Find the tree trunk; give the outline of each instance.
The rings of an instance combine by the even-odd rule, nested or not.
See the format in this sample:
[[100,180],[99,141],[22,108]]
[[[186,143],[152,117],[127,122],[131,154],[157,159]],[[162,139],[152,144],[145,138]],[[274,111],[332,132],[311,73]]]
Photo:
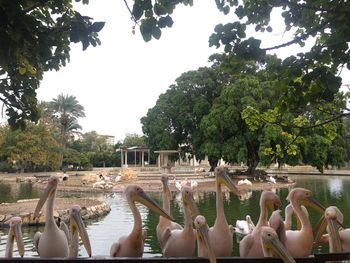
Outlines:
[[214,172],[215,168],[216,168],[218,163],[218,159],[214,158],[210,158],[209,156],[208,160],[210,165],[210,169],[209,172]]
[[247,152],[247,164],[248,168],[247,172],[246,172],[248,176],[254,177],[256,173],[256,167],[257,167],[260,160],[258,153],[258,149],[257,145],[253,142],[249,141],[246,142]]

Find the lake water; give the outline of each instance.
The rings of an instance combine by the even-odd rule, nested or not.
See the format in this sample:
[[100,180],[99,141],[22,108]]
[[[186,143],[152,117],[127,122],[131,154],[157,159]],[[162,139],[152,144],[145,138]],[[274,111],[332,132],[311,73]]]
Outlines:
[[[110,213],[106,216],[97,221],[87,221],[86,224],[92,247],[93,255],[109,255],[109,249],[113,242],[117,241],[120,236],[127,234],[131,231],[133,219],[131,212],[125,199],[121,193],[115,193],[113,194],[90,194],[89,196],[106,201],[112,208]],[[350,218],[345,215],[350,215],[350,177],[340,176],[308,176],[299,176],[291,177],[297,182],[296,186],[306,188],[311,190],[316,198],[325,206],[336,205],[341,209],[344,215],[344,226],[350,225]],[[258,220],[260,191],[254,191],[250,193],[250,198],[245,200],[240,200],[233,194],[228,192],[224,194],[224,207],[227,219],[229,223],[234,225],[236,220],[245,218],[245,215],[249,214],[255,223]],[[142,215],[144,228],[148,229],[148,237],[145,244],[144,257],[156,257],[161,256],[160,249],[156,236],[155,229],[160,217],[141,205],[137,205]],[[6,186],[0,184],[0,202],[7,202],[25,198],[38,197],[41,193],[26,185],[22,186],[18,185],[18,189],[10,189]],[[195,196],[200,212],[205,216],[209,225],[213,225],[215,218],[215,192],[208,192],[206,193],[196,193]],[[43,227],[22,227],[25,241],[26,256],[38,256],[32,245],[32,239],[36,231],[43,231]],[[173,193],[174,197],[171,206],[171,213],[178,223],[183,223],[183,218],[181,200],[179,193]],[[283,210],[287,203],[285,199],[288,193],[288,189],[272,189],[280,196]],[[0,244],[0,257],[4,256],[6,237],[5,233],[8,229],[0,229],[2,240]],[[312,223],[316,223],[319,217],[314,211],[309,210],[310,216]],[[161,204],[161,193],[149,193],[153,198]],[[233,256],[239,256],[238,243],[234,243],[234,247]],[[313,252],[328,252],[328,247],[319,247]],[[81,245],[80,250],[80,256],[87,256],[83,247]],[[66,196],[67,193],[60,193],[60,195]]]

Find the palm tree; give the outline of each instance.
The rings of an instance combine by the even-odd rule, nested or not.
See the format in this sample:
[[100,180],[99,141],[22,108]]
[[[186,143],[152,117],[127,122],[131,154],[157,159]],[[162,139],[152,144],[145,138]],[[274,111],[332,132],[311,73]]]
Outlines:
[[65,151],[67,142],[69,138],[76,134],[81,133],[77,130],[81,130],[82,128],[78,123],[78,118],[85,117],[84,106],[80,105],[75,96],[59,94],[57,98],[55,98],[47,104],[46,111],[47,115],[51,116],[52,120],[58,124],[59,128],[59,141],[62,149],[61,156],[61,167],[62,165],[63,158],[63,154]]

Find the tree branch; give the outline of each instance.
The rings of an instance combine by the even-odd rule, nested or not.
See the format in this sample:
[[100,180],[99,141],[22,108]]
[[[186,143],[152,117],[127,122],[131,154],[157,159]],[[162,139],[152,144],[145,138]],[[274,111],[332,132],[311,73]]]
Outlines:
[[24,9],[23,10],[24,13],[27,13],[39,7],[41,7],[45,5],[49,0],[39,0],[41,1],[37,1],[39,2],[35,4],[34,5]]
[[294,44],[295,44],[301,40],[304,40],[314,33],[318,32],[319,30],[323,28],[332,21],[336,19],[336,17],[332,17],[334,18],[327,20],[311,30],[311,31],[308,32],[296,37],[292,40],[283,44],[282,44],[267,48],[262,48],[261,50],[267,51],[281,48]]
[[341,9],[320,7],[310,5],[306,4],[299,4],[288,1],[286,1],[286,4],[292,6],[298,7],[311,10],[324,12],[338,14],[346,14],[350,13],[350,10],[348,9]]

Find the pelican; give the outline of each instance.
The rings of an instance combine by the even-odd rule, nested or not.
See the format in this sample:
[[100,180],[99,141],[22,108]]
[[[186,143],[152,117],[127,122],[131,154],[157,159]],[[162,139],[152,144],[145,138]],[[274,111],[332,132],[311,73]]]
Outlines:
[[192,222],[191,214],[194,216],[198,215],[198,210],[197,206],[194,201],[192,189],[188,186],[183,186],[181,191],[183,204],[184,220],[184,229],[174,229],[172,230],[168,228],[165,231],[163,235],[163,240],[165,243],[163,250],[163,256],[168,257],[188,257],[193,256],[195,249],[195,245],[196,237],[193,229]]
[[261,232],[261,228],[264,226],[268,226],[267,213],[267,209],[273,211],[277,209],[280,205],[280,198],[276,194],[271,191],[263,191],[260,197],[260,214],[259,219],[255,227],[252,232],[244,237],[241,241],[239,246],[240,256],[243,257],[263,257],[263,250],[261,244],[260,236]]
[[16,240],[17,246],[18,251],[20,256],[23,257],[24,255],[24,243],[21,229],[22,221],[20,217],[12,217],[10,220],[9,225],[9,229],[8,236],[5,253],[5,258],[12,258],[13,254],[13,250],[14,240]]
[[71,241],[71,245],[69,251],[69,256],[70,258],[74,258],[78,257],[79,245],[79,234],[89,257],[91,257],[92,252],[89,237],[86,230],[80,213],[81,209],[79,205],[75,205],[70,208],[69,214],[70,216],[70,223]]
[[273,257],[277,255],[286,263],[295,263],[295,261],[283,244],[279,239],[278,236],[273,228],[265,226],[262,226],[260,230],[260,239],[264,257]]
[[267,176],[267,179],[266,180],[271,183],[276,184],[276,179],[275,178],[271,176]]
[[37,218],[41,209],[46,201],[47,199],[45,219],[46,218],[45,226],[43,233],[37,232],[34,237],[34,243],[40,257],[48,258],[49,257],[67,257],[69,252],[68,241],[66,235],[64,231],[60,230],[56,224],[53,214],[54,210],[53,209],[56,195],[57,187],[59,181],[59,177],[53,174],[48,180],[47,186],[45,190],[37,204],[34,214],[34,218]]
[[312,227],[309,218],[308,213],[305,213],[300,205],[304,205],[312,207],[323,214],[325,209],[321,204],[312,197],[312,191],[302,188],[295,188],[290,191],[287,197],[287,199],[291,204],[296,215],[299,218],[301,226],[300,230],[290,230],[286,231],[286,247],[293,257],[305,257],[310,255],[312,248],[314,239]]
[[244,236],[252,232],[252,231],[255,226],[251,219],[252,218],[248,215],[246,215],[246,219],[244,220],[236,220],[236,223],[234,228],[234,232],[239,235]]
[[321,233],[321,235],[326,228],[329,235],[324,236],[325,241],[329,241],[329,250],[331,253],[336,252],[350,252],[350,229],[338,228],[339,222],[342,226],[343,219],[343,215],[339,209],[335,206],[329,206],[325,211],[324,215],[321,220],[321,224],[319,229],[317,235]]
[[294,210],[293,212],[293,208],[291,204],[289,203],[285,208],[285,217],[284,224],[285,230],[291,230],[292,226],[292,217]]
[[[215,256],[220,257],[231,256],[233,247],[233,233],[234,229],[232,225],[229,225],[226,219],[224,212],[221,185],[225,185],[234,193],[239,196],[240,194],[239,190],[229,177],[226,172],[225,168],[222,166],[215,169],[216,183],[216,217],[214,225],[209,230],[209,235],[211,246],[215,254]],[[198,247],[198,256],[207,256],[205,251],[203,247]]]
[[210,263],[217,263],[216,258],[213,250],[210,244],[208,232],[209,232],[209,228],[206,222],[205,216],[199,215],[195,218],[194,223],[196,230],[196,234],[198,247],[204,247],[206,250],[206,254],[207,254],[210,261]]
[[[156,228],[157,238],[160,244],[161,249],[163,250],[164,246],[163,237],[164,232],[168,227],[170,230],[177,229],[183,229],[182,226],[177,223],[173,222],[162,216],[159,217],[159,222]],[[162,197],[163,195],[163,209],[166,213],[170,214],[170,208],[171,192],[169,188],[168,180],[168,176],[164,173],[161,177],[161,181],[163,186]]]
[[138,202],[146,206],[155,212],[173,221],[170,215],[169,215],[161,208],[144,192],[142,188],[136,185],[128,185],[125,189],[124,193],[134,217],[134,225],[132,230],[130,234],[119,238],[118,242],[113,243],[110,249],[110,255],[113,257],[142,257],[144,249],[144,242],[147,235],[146,231],[142,229],[142,224],[141,215],[139,211],[136,206],[135,202]]

